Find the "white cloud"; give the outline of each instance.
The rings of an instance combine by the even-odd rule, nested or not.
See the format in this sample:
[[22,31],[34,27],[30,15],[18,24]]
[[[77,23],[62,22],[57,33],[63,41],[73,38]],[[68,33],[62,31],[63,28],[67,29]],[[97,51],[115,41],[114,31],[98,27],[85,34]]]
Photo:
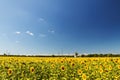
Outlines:
[[18,35],[22,33],[20,31],[16,31],[15,34],[19,34]]
[[46,34],[39,34],[39,37],[46,37]]
[[56,32],[53,30],[48,30],[48,32],[52,33],[52,34]]
[[35,36],[34,35],[32,32],[28,31],[26,31],[26,35],[27,34],[31,36]]

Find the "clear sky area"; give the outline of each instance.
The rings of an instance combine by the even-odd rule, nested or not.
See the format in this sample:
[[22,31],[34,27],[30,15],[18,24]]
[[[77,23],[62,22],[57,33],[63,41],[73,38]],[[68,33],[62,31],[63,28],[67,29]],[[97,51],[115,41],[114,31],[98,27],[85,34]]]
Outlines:
[[0,0],[0,53],[8,52],[10,54],[63,54],[71,54],[75,52],[84,53],[120,53],[120,0]]

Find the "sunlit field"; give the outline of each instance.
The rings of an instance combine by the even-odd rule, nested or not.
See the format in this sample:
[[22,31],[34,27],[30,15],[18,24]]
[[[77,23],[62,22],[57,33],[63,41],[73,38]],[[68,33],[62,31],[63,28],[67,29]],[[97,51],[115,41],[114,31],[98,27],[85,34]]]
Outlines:
[[120,58],[85,58],[74,58],[54,57],[49,57],[51,58],[45,57],[0,57],[0,80],[114,80],[120,80]]

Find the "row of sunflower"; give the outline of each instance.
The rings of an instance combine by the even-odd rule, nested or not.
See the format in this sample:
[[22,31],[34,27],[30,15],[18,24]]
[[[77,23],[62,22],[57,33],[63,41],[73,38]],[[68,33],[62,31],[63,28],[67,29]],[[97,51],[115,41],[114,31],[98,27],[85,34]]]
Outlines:
[[59,57],[55,58],[37,57],[0,57],[0,80],[120,80],[120,58],[100,58],[63,58]]

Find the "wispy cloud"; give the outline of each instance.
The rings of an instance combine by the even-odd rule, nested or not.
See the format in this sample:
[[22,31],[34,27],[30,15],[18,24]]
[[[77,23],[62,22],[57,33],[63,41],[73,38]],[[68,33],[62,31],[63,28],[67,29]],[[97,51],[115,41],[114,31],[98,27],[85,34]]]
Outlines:
[[26,31],[26,35],[27,34],[31,36],[35,36],[33,35],[35,34],[29,31]]
[[47,23],[45,19],[44,18],[40,18],[39,17],[38,22],[42,22]]
[[16,31],[15,34],[19,34],[18,35],[22,33],[20,31]]
[[44,34],[39,34],[39,37],[46,37],[48,35]]
[[54,34],[55,32],[55,30],[48,30],[48,32]]

